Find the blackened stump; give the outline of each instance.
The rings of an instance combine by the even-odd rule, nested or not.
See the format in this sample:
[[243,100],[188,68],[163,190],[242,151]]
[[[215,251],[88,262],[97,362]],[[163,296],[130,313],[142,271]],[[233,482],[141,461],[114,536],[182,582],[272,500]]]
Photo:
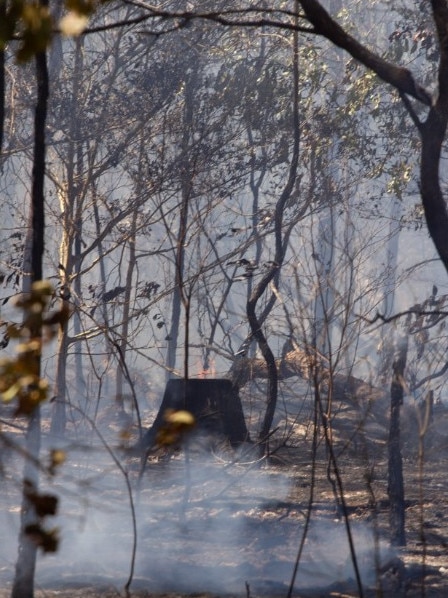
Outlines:
[[166,387],[162,402],[155,420],[152,426],[144,435],[142,440],[143,450],[149,451],[155,445],[157,434],[164,423],[164,417],[166,410],[171,409],[177,410],[182,409],[192,413],[196,421],[196,429],[200,432],[204,432],[214,435],[224,436],[234,446],[250,440],[237,387],[232,384],[230,380],[224,379],[173,379],[168,381]]

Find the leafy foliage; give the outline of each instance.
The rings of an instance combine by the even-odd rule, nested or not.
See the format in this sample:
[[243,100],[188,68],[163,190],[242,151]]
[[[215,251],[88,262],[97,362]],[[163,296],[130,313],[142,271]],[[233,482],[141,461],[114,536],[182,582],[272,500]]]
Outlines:
[[40,281],[33,284],[30,294],[20,295],[16,302],[16,306],[20,309],[23,315],[23,321],[20,325],[12,323],[7,326],[7,337],[19,341],[16,347],[16,356],[11,358],[4,358],[0,360],[0,390],[2,402],[10,402],[17,399],[16,415],[30,415],[47,397],[49,383],[40,376],[39,360],[42,349],[42,343],[54,337],[59,327],[65,324],[69,315],[66,305],[62,306],[60,310],[48,314],[47,310],[54,293],[52,286],[48,281]]
[[59,543],[58,531],[57,527],[49,530],[45,528],[39,523],[30,524],[25,527],[25,532],[32,540],[36,544],[46,553],[53,553],[57,551]]
[[181,410],[167,409],[164,415],[164,424],[157,433],[157,443],[161,446],[178,446],[186,434],[190,432],[194,427],[196,422],[194,416],[189,411]]
[[27,524],[24,529],[25,534],[45,553],[53,553],[57,551],[59,543],[59,531],[57,528],[47,529],[44,525],[44,521],[46,517],[56,515],[58,506],[58,498],[54,495],[46,493],[39,493],[31,480],[24,479],[24,493],[29,503],[33,506],[35,514],[37,518],[35,522]]
[[[65,0],[64,5],[68,12],[57,24],[47,5],[35,0],[13,0],[8,3],[3,21],[0,25],[0,49],[4,50],[8,43],[13,40],[20,40],[16,56],[18,62],[25,62],[31,59],[35,54],[45,51],[52,41],[54,29],[60,28],[66,35],[79,35],[87,25],[89,16],[93,13],[99,2],[95,0]],[[2,0],[5,4],[6,0]]]

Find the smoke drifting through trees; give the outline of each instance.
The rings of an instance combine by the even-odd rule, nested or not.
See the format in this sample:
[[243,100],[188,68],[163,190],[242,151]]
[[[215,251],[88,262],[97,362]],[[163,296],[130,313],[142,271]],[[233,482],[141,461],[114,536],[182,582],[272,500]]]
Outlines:
[[[358,445],[374,424],[387,429],[387,418],[377,415],[393,380],[395,416],[414,403],[418,416],[443,404],[446,367],[444,326],[445,274],[433,261],[435,255],[421,227],[424,219],[443,265],[448,269],[444,172],[439,172],[446,126],[446,7],[442,1],[388,8],[378,1],[366,7],[336,2],[306,1],[281,3],[275,8],[219,2],[197,4],[106,3],[92,13],[88,6],[70,5],[75,24],[87,26],[83,36],[71,39],[52,32],[51,16],[58,25],[63,8],[25,3],[26,11],[14,13],[2,2],[0,16],[10,27],[0,32],[0,93],[3,238],[14,239],[14,247],[0,250],[3,293],[2,319],[11,320],[10,299],[30,274],[51,279],[57,288],[52,301],[72,317],[60,330],[57,345],[44,349],[42,367],[52,386],[53,402],[44,408],[45,425],[54,444],[85,440],[86,421],[105,422],[115,431],[113,443],[131,445],[140,434],[140,413],[148,425],[155,416],[166,379],[173,377],[226,376],[244,391],[246,417],[257,422],[252,435],[261,442],[265,457],[287,442],[295,425],[317,426],[314,433],[332,456],[342,412],[354,406],[352,442]],[[375,315],[393,316],[391,307],[418,315],[405,333],[409,340],[406,369],[392,365],[393,319],[379,329]],[[29,198],[40,201],[36,216],[45,216],[45,251],[41,268],[42,238],[30,266],[23,241],[29,226]],[[37,54],[42,70],[44,51],[48,54],[50,91],[48,105],[41,75],[39,94],[33,89],[30,64],[15,64]],[[345,502],[339,458],[327,461],[328,484],[338,508]],[[297,421],[278,431],[279,403],[293,394]],[[422,417],[417,428],[422,489],[428,417]],[[319,417],[300,419],[301,400],[311,395]],[[35,105],[40,152],[33,151],[30,130]],[[293,375],[301,390],[284,397],[285,380]],[[374,449],[366,442],[364,458],[369,469]],[[400,451],[399,436],[391,434],[389,446]],[[400,418],[394,417],[392,431],[400,432]],[[6,333],[3,350],[14,350]],[[395,544],[404,544],[403,527]]]

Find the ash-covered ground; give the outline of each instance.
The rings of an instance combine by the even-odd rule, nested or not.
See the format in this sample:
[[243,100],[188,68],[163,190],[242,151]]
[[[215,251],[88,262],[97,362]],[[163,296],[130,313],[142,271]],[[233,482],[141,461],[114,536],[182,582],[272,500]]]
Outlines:
[[[422,469],[418,467],[418,445],[412,413],[403,418],[407,547],[391,549],[388,540],[387,453],[383,406],[378,406],[378,415],[359,425],[360,411],[344,405],[334,420],[334,448],[344,496],[344,506],[338,496],[337,479],[320,429],[318,433],[316,457],[313,463],[313,433],[310,404],[302,404],[300,415],[286,404],[276,417],[276,433],[271,440],[272,457],[259,463],[251,444],[234,451],[219,439],[191,439],[189,453],[155,454],[149,460],[138,492],[139,460],[118,448],[119,428],[112,420],[105,425],[107,441],[122,466],[122,471],[94,433],[83,439],[74,428],[66,441],[67,460],[53,478],[42,478],[41,490],[58,495],[60,503],[58,515],[45,523],[59,528],[61,543],[55,555],[39,555],[36,578],[36,597],[83,596],[87,598],[124,595],[123,589],[131,577],[130,594],[134,596],[236,596],[240,597],[287,596],[293,586],[292,596],[360,596],[359,581],[364,596],[448,596],[448,462],[443,421],[448,419],[443,410],[428,433]],[[9,595],[17,552],[22,459],[13,451],[2,451],[2,469],[0,569],[1,597]],[[127,482],[131,485],[135,518],[134,522]],[[348,538],[344,507],[352,537],[352,551]],[[352,561],[355,554],[358,578]],[[4,433],[21,435],[6,428]],[[43,456],[49,448],[44,441]]]

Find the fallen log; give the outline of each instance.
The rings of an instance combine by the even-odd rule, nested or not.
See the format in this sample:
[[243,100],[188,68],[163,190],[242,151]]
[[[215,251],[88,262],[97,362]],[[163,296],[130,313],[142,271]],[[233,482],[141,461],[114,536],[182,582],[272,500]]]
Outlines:
[[[334,400],[345,401],[359,405],[374,401],[387,400],[387,394],[384,390],[377,388],[361,379],[341,373],[334,373],[323,363],[323,359],[317,359],[310,353],[298,348],[294,348],[276,361],[279,380],[283,380],[295,376],[314,384],[318,384],[322,392],[328,396],[329,392]],[[235,360],[228,376],[234,386],[241,388],[250,381],[256,379],[267,379],[268,375],[266,364],[264,360],[259,358],[247,358],[243,357]]]
[[[227,438],[233,446],[250,440],[238,391],[252,380],[269,378],[264,359],[241,357],[235,360],[226,378],[220,379],[173,379],[168,381],[160,408],[152,425],[145,433],[137,448],[144,453],[157,445],[157,435],[163,426],[166,411],[172,409],[185,409],[193,414],[199,430]],[[360,411],[364,416],[375,411],[375,419],[386,422],[388,406],[388,394],[357,377],[340,373],[333,373],[309,353],[297,347],[276,361],[280,380],[296,377],[319,386],[324,404],[330,397],[334,405],[347,404]]]

